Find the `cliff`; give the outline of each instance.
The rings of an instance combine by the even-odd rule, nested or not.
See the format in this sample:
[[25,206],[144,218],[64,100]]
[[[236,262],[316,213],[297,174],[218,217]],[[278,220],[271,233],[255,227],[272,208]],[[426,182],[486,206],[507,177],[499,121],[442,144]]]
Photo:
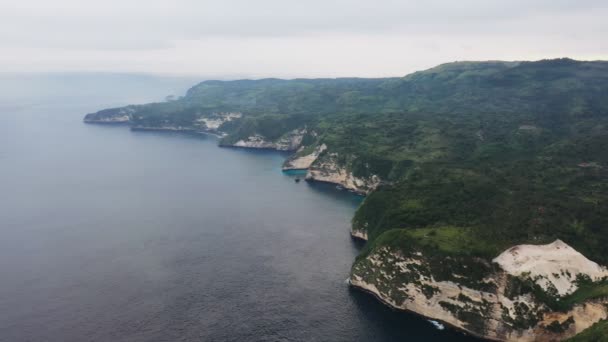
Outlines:
[[233,143],[221,143],[221,146],[227,146],[260,149],[271,149],[281,151],[295,151],[301,146],[303,137],[307,133],[306,129],[297,129],[290,131],[283,135],[278,139],[274,140],[270,140],[259,134],[255,134],[243,139],[241,139]]
[[282,167],[283,171],[290,170],[308,170],[317,159],[328,147],[324,144],[318,145],[320,146],[313,147],[312,151],[308,151],[303,147],[296,153],[288,158],[284,163]]
[[340,163],[339,154],[334,152],[324,153],[323,158],[318,158],[309,168],[306,176],[306,180],[323,182],[337,184],[345,189],[359,194],[366,195],[373,191],[379,185],[381,181],[379,177],[375,175],[367,177],[356,177],[349,168],[347,163]]
[[228,134],[222,130],[222,126],[226,124],[239,119],[242,118],[242,113],[236,112],[223,112],[215,113],[198,118],[194,124],[201,131],[223,137]]
[[[352,286],[370,292],[392,308],[414,312],[483,338],[504,341],[555,341],[569,338],[608,317],[608,298],[590,298],[559,309],[553,308],[543,300],[540,294],[545,293],[523,287],[522,283],[529,282],[543,284],[543,289],[560,287],[566,282],[570,282],[569,291],[556,295],[563,301],[571,300],[565,295],[574,293],[575,278],[584,276],[598,282],[607,274],[606,269],[600,267],[561,241],[542,246],[516,246],[502,253],[495,259],[499,263],[491,263],[482,258],[458,255],[446,255],[437,250],[433,251],[423,248],[413,241],[409,248],[381,244],[373,247],[365,256],[358,259],[353,266],[350,282]],[[513,253],[519,253],[515,259]]]
[[529,277],[545,291],[554,291],[560,296],[568,295],[578,290],[577,277],[584,275],[594,281],[600,280],[608,275],[608,270],[591,261],[561,240],[557,240],[550,244],[544,245],[519,245],[508,249],[492,261],[497,264],[507,273],[517,277],[524,276]]
[[[326,79],[206,81],[192,87],[184,97],[174,101],[105,110],[85,116],[85,122],[126,122],[136,128],[205,131],[220,134],[222,146],[296,151],[283,165],[284,170],[307,170],[307,180],[331,183],[366,196],[353,218],[351,236],[368,241],[353,270],[352,285],[369,290],[391,305],[435,317],[475,334],[496,339],[561,339],[577,332],[606,314],[599,305],[608,295],[608,281],[597,279],[603,270],[586,261],[587,257],[601,264],[608,264],[605,248],[608,243],[608,132],[608,63],[559,59],[530,62],[468,62],[450,63],[398,78],[376,79]],[[405,300],[407,292],[423,291],[413,300]],[[401,280],[383,276],[390,270]]]
[[363,229],[358,229],[352,228],[351,231],[351,237],[356,238],[361,240],[366,241],[369,239],[367,231]]

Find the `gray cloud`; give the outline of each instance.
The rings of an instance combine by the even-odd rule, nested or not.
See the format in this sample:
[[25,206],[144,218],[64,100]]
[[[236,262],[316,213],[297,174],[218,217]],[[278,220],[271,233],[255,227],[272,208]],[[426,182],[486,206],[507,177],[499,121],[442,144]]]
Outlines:
[[437,62],[447,61],[438,58],[471,59],[496,59],[508,57],[515,59],[554,57],[561,53],[580,58],[607,58],[608,50],[604,38],[608,32],[608,5],[607,1],[523,0],[500,1],[460,0],[391,1],[345,0],[324,1],[266,0],[199,1],[189,0],[164,1],[156,0],[141,1],[22,0],[12,2],[0,1],[0,68],[10,71],[27,69],[42,70],[95,70],[194,73],[246,73],[254,75],[285,75],[301,76],[323,74],[384,75],[388,73],[399,74]]

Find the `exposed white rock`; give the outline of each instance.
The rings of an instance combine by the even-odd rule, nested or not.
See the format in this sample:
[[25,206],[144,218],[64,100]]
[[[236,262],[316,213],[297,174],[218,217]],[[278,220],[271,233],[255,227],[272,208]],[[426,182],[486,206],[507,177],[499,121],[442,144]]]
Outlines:
[[368,236],[367,231],[363,230],[353,229],[351,231],[351,236],[363,240],[367,241],[368,240]]
[[133,126],[131,129],[135,131],[160,131],[181,132],[195,132],[194,128],[179,126]]
[[[557,341],[571,337],[586,329],[595,323],[608,317],[607,300],[599,300],[576,305],[567,312],[548,312],[543,305],[536,303],[529,294],[510,299],[504,295],[507,284],[505,272],[497,272],[490,281],[496,285],[496,291],[488,292],[475,289],[450,281],[438,281],[432,276],[426,276],[420,273],[412,275],[411,265],[425,267],[426,261],[422,254],[415,254],[410,257],[404,257],[400,252],[394,252],[387,248],[382,248],[367,256],[366,259],[375,271],[373,275],[365,275],[369,270],[354,268],[349,282],[353,286],[371,292],[383,302],[392,307],[417,313],[431,319],[439,321],[488,339],[504,341]],[[512,319],[516,318],[516,307],[523,305],[534,312],[542,312],[542,318],[535,325],[525,329],[516,329],[504,320],[506,314]],[[454,311],[459,310],[480,313],[484,327],[481,331]],[[545,328],[555,321],[561,323],[566,322],[570,317],[575,321],[562,332],[553,332]],[[413,281],[400,284],[397,280],[408,274]],[[394,290],[399,292],[406,298],[401,302],[396,302]],[[433,288],[433,294],[425,293],[424,288]],[[364,280],[366,276],[374,280],[374,284]]]
[[277,141],[277,149],[280,150],[290,151],[297,150],[301,146],[304,136],[308,132],[305,128],[303,129],[297,129],[287,133]]
[[337,162],[338,156],[336,153],[332,153],[325,160],[316,162],[314,165],[309,168],[306,177],[307,180],[311,180],[337,184],[348,190],[363,194],[368,194],[372,191],[382,182],[378,176],[374,175],[368,178],[360,178],[356,177],[348,170]]
[[282,168],[284,170],[303,170],[307,169],[314,163],[321,153],[327,149],[327,146],[324,144],[316,147],[312,153],[306,155],[300,156],[295,156],[286,160]]
[[269,149],[273,149],[276,145],[274,143],[266,140],[263,136],[259,135],[254,135],[244,139],[240,140],[233,144],[233,146],[238,147],[252,148]]
[[266,138],[258,134],[256,134],[245,139],[239,140],[231,146],[237,147],[267,149],[274,149],[284,151],[291,151],[299,148],[306,133],[306,129],[297,129],[287,133],[275,142],[266,140]]
[[214,113],[212,116],[199,118],[197,121],[204,124],[207,129],[212,130],[218,130],[221,125],[226,122],[232,121],[242,117],[242,113],[235,113],[231,112],[229,113]]
[[588,276],[593,280],[598,280],[608,275],[607,269],[588,259],[583,255],[562,241],[557,240],[552,243],[545,245],[518,245],[510,248],[499,255],[493,261],[498,264],[508,273],[515,276],[520,276],[526,274],[546,290],[552,286],[557,290],[559,295],[565,295],[571,293],[577,289],[575,282],[578,274],[583,274]]

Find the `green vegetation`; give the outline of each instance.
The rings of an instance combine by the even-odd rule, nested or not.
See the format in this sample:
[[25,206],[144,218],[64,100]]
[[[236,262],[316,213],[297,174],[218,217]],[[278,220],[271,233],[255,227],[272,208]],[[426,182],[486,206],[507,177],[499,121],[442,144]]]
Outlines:
[[608,280],[604,280],[596,282],[592,282],[591,280],[587,279],[580,279],[579,277],[578,283],[579,287],[576,291],[560,300],[560,304],[566,307],[570,307],[577,303],[580,303],[588,300],[608,297]]
[[[257,133],[274,141],[292,129],[305,127],[316,134],[305,136],[306,152],[323,142],[329,147],[327,153],[338,153],[338,161],[360,178],[378,174],[386,184],[370,195],[356,213],[353,223],[357,229],[367,229],[371,241],[390,229],[416,229],[430,227],[464,227],[474,246],[488,246],[482,254],[523,242],[543,243],[559,237],[595,261],[608,263],[608,256],[604,248],[608,243],[608,182],[608,68],[608,62],[578,62],[568,58],[535,62],[463,62],[446,64],[401,78],[371,79],[348,78],[328,79],[205,81],[191,88],[184,97],[168,102],[128,107],[134,126],[157,126],[170,125],[197,128],[197,119],[227,112],[241,112],[242,118],[224,123],[219,129],[229,134],[222,143],[228,144]],[[120,112],[119,108],[89,115],[108,116]]]
[[566,341],[573,342],[604,342],[608,341],[608,320],[603,320],[593,325],[593,326],[574,337]]
[[604,298],[608,298],[608,279],[603,279],[595,282],[586,277],[579,275],[576,281],[578,289],[571,294],[561,297],[557,295],[556,290],[544,290],[529,277],[509,277],[508,285],[505,294],[508,298],[513,299],[518,296],[530,293],[539,301],[543,303],[552,310],[565,312],[571,309],[574,305],[590,300]]
[[[414,250],[430,255],[430,267],[436,279],[450,279],[463,283],[463,278],[455,279],[453,274],[463,275],[473,288],[484,288],[483,277],[494,270],[489,260],[508,247],[520,243],[547,243],[559,238],[596,262],[608,265],[608,152],[608,62],[581,62],[567,59],[532,62],[468,62],[447,64],[399,78],[377,79],[326,79],[206,81],[195,86],[182,98],[169,102],[128,107],[134,126],[159,126],[168,125],[197,128],[198,119],[228,112],[242,112],[241,118],[223,124],[219,129],[227,134],[222,143],[229,144],[257,133],[274,141],[293,129],[306,127],[310,133],[304,139],[304,152],[309,153],[321,143],[329,148],[320,159],[331,153],[357,177],[380,176],[383,184],[365,199],[353,218],[353,227],[368,232],[369,240],[362,257],[384,245],[410,254]],[[606,284],[583,284],[578,291],[557,303],[549,293],[544,300],[558,308],[607,294]],[[540,292],[525,284],[513,284],[513,291],[530,291],[542,297]],[[118,114],[122,109],[111,109],[90,115],[97,117]]]
[[557,333],[562,333],[566,331],[570,326],[571,325],[575,323],[573,318],[571,315],[567,320],[561,323],[558,321],[554,321],[546,327],[546,329],[552,332]]
[[408,230],[410,229],[399,229],[389,230],[367,244],[362,252],[357,258],[357,263],[364,262],[367,256],[381,248],[387,248],[393,251],[399,251],[403,256],[418,258],[418,253],[424,256],[428,266],[428,270],[420,268],[416,269],[416,274],[422,274],[428,276],[432,275],[436,281],[453,281],[473,289],[477,289],[489,292],[495,292],[495,285],[483,281],[494,273],[495,269],[493,265],[476,256],[490,255],[491,247],[476,245],[476,240],[468,232],[467,228],[462,229],[455,227],[441,227],[435,228]]
[[468,228],[448,226],[442,227],[433,227],[413,229],[398,229],[387,231],[367,246],[367,250],[380,246],[385,246],[399,249],[405,246],[410,246],[414,245],[422,251],[431,251],[435,254],[440,253],[444,255],[461,256],[485,256],[490,257],[496,254],[497,248],[488,244],[482,244],[479,239],[474,236],[472,229]]
[[527,329],[535,326],[542,318],[543,312],[532,309],[529,306],[522,302],[514,302],[514,310],[515,318],[513,318],[508,314],[507,309],[503,307],[503,313],[502,317],[504,321],[510,324],[517,329]]

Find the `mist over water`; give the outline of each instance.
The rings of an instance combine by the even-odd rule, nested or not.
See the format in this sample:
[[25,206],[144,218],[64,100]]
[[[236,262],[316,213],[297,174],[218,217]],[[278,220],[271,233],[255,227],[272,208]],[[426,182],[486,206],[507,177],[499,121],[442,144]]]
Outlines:
[[214,137],[130,131],[125,127],[82,124],[83,114],[107,107],[161,100],[169,94],[181,95],[196,80],[127,75],[82,74],[78,75],[1,75],[0,85],[0,341],[387,341],[472,340],[457,332],[436,330],[432,324],[414,315],[391,311],[367,294],[349,289],[345,283],[352,263],[361,247],[348,236],[350,220],[362,198],[335,190],[332,186],[294,182],[295,175],[283,174],[280,169],[285,153],[218,148]]

